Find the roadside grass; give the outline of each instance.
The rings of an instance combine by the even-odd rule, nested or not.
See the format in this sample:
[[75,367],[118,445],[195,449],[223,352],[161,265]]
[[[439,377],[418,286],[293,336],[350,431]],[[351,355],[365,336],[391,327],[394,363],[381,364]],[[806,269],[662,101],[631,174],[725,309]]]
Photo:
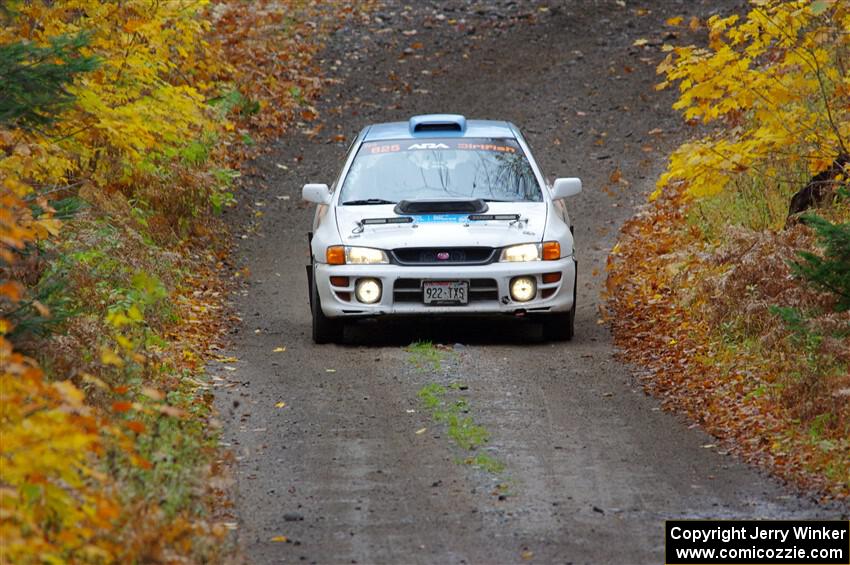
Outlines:
[[[842,341],[847,342],[847,330],[824,336],[808,326],[811,319],[817,326],[817,316],[813,314],[809,318],[795,319],[794,323],[803,323],[804,327],[788,325],[774,341],[745,327],[728,324],[712,332],[709,343],[718,344],[714,355],[701,360],[702,369],[707,372],[716,372],[736,380],[742,406],[758,409],[758,413],[770,416],[759,422],[750,422],[753,428],[738,436],[739,441],[753,441],[745,436],[754,435],[771,439],[763,458],[782,465],[789,459],[798,461],[806,474],[812,474],[804,481],[819,488],[838,490],[850,489],[850,428],[848,424],[847,403],[850,368],[846,353],[835,355],[834,350]],[[717,402],[731,402],[719,395],[731,392],[720,386]],[[824,339],[832,343],[824,347]]]
[[85,207],[77,217],[68,218],[62,239],[44,244],[44,254],[51,258],[32,291],[51,312],[43,321],[29,317],[30,323],[18,326],[17,342],[51,375],[76,374],[72,381],[84,392],[88,405],[111,420],[112,425],[102,433],[110,455],[99,460],[99,470],[114,478],[120,487],[118,498],[134,519],[121,521],[112,534],[125,545],[124,555],[164,556],[173,551],[176,538],[192,539],[181,546],[195,560],[209,560],[220,554],[219,534],[204,495],[210,462],[216,451],[218,430],[207,424],[213,412],[202,365],[224,322],[216,318],[222,310],[223,287],[214,280],[219,254],[224,252],[222,242],[210,241],[209,248],[218,252],[189,249],[182,255],[148,237],[146,226],[131,217],[109,217],[98,207]]
[[[837,23],[850,14],[848,3],[836,3],[834,12],[822,18],[822,3],[800,6],[779,1],[762,3],[746,16],[708,19],[708,45],[692,45],[670,53],[655,70],[666,78],[657,88],[679,87],[674,107],[689,124],[701,123],[671,155],[647,207],[627,223],[609,258],[608,295],[615,338],[629,358],[650,368],[645,384],[669,406],[683,411],[751,460],[758,461],[782,477],[836,498],[850,498],[850,199],[845,131],[850,121],[844,90],[827,78],[841,73],[850,44]],[[800,66],[794,54],[814,38],[829,35],[841,38],[824,45],[822,65]],[[816,136],[798,135],[812,123],[819,123]],[[774,77],[799,85],[791,93]],[[782,49],[776,49],[774,40],[789,41]],[[775,24],[768,30],[760,24],[766,18]],[[742,62],[747,68],[747,80],[741,81]],[[801,33],[787,34],[796,25]]]
[[719,243],[724,241],[729,226],[735,226],[757,231],[778,231],[784,226],[788,211],[788,204],[797,187],[805,184],[805,172],[801,170],[788,170],[783,172],[782,178],[789,179],[779,183],[769,183],[758,177],[746,177],[735,181],[735,187],[712,196],[695,200],[689,208],[687,218],[689,223],[697,227],[705,240],[709,242]]
[[[615,338],[629,359],[651,368],[644,385],[649,391],[662,397],[667,407],[682,410],[749,460],[763,465],[781,477],[836,498],[850,497],[850,312],[835,310],[836,296],[820,290],[795,275],[790,265],[802,250],[819,253],[819,244],[811,229],[798,223],[784,228],[789,188],[753,181],[750,192],[731,193],[699,200],[687,200],[676,194],[664,195],[627,223],[609,260],[607,295]],[[850,204],[840,201],[816,212],[834,222],[850,221]]]

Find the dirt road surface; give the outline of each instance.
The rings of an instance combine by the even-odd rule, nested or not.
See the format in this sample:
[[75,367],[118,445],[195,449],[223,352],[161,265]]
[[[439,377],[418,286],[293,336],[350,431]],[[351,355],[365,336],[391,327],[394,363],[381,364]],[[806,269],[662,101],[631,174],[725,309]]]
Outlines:
[[[334,84],[319,103],[324,128],[312,137],[301,132],[317,124],[304,124],[272,146],[245,177],[239,207],[228,214],[237,238],[236,260],[250,272],[233,302],[243,321],[232,333],[233,372],[214,365],[212,372],[228,379],[216,397],[228,444],[237,458],[235,494],[239,543],[249,563],[663,563],[663,519],[689,517],[746,518],[836,516],[724,453],[714,440],[644,395],[631,369],[617,361],[607,328],[598,323],[605,259],[620,225],[654,183],[667,151],[686,135],[670,106],[672,94],[654,92],[661,41],[684,43],[699,39],[685,29],[669,36],[663,20],[675,15],[703,17],[735,8],[737,2],[601,0],[449,2],[384,3],[367,26],[351,21],[333,35],[322,57]],[[581,176],[586,190],[571,203],[580,264],[576,339],[569,343],[544,343],[534,323],[431,321],[363,324],[349,332],[346,346],[312,344],[305,268],[312,208],[299,200],[304,182],[333,182],[348,143],[362,126],[428,112],[454,112],[477,118],[508,119],[525,131],[546,176]],[[423,408],[416,393],[428,383],[463,383],[471,415],[492,437],[483,452],[506,465],[498,474],[464,464],[465,454]],[[405,346],[421,339],[445,345],[440,368],[417,366]]]

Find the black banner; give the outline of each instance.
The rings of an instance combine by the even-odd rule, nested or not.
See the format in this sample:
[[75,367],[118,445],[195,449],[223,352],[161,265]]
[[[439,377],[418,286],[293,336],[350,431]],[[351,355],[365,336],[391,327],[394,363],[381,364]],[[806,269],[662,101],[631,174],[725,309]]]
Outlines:
[[665,562],[669,565],[700,565],[704,564],[767,565],[782,564],[793,565],[850,565],[850,522],[842,521],[694,520],[670,520],[665,522]]

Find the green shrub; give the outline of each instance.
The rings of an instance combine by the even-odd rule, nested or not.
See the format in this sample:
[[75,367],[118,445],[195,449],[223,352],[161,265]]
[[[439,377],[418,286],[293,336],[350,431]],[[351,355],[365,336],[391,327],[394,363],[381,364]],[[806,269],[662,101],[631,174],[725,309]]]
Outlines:
[[836,224],[815,215],[806,215],[802,219],[814,229],[823,248],[823,257],[808,251],[798,251],[802,261],[794,261],[791,266],[795,273],[803,277],[815,286],[833,293],[837,296],[836,310],[843,311],[850,309],[850,223]]
[[53,122],[58,112],[74,99],[66,88],[77,74],[94,70],[98,64],[95,58],[81,56],[80,51],[88,42],[88,37],[82,34],[75,36],[62,36],[51,39],[49,46],[41,47],[25,40],[0,46],[0,123],[25,128],[44,126]]

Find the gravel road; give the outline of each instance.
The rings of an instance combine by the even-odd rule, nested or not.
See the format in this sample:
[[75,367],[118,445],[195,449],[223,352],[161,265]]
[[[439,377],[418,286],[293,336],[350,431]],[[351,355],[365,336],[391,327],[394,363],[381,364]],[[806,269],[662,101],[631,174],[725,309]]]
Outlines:
[[[228,213],[236,238],[236,261],[250,272],[234,300],[243,323],[232,331],[233,372],[213,365],[212,372],[228,379],[216,397],[227,443],[237,458],[235,493],[239,543],[249,563],[663,563],[663,519],[684,517],[783,518],[829,515],[828,511],[724,453],[714,440],[679,417],[661,411],[658,401],[643,394],[631,368],[617,361],[607,328],[598,321],[605,260],[620,225],[650,189],[668,151],[686,134],[670,107],[671,94],[654,92],[654,66],[661,59],[660,41],[685,43],[699,39],[685,29],[667,38],[664,20],[673,15],[704,16],[740,5],[733,1],[601,0],[446,2],[384,3],[368,24],[349,22],[335,33],[325,48],[323,66],[336,81],[318,104],[324,125],[316,135],[305,133],[317,124],[304,124],[273,145],[244,176],[239,206]],[[316,346],[312,342],[305,268],[312,208],[299,200],[303,182],[333,182],[348,143],[333,140],[340,133],[349,141],[363,125],[429,112],[458,112],[470,117],[512,120],[525,131],[547,176],[582,176],[586,191],[571,203],[580,263],[576,337],[571,343],[543,343],[537,325],[520,321],[368,323],[352,329],[344,346]],[[491,434],[484,452],[505,465],[501,472],[488,472],[464,463],[465,454],[423,408],[416,393],[428,383],[463,383],[470,415]],[[417,339],[439,343],[440,368],[420,364],[404,347]]]

